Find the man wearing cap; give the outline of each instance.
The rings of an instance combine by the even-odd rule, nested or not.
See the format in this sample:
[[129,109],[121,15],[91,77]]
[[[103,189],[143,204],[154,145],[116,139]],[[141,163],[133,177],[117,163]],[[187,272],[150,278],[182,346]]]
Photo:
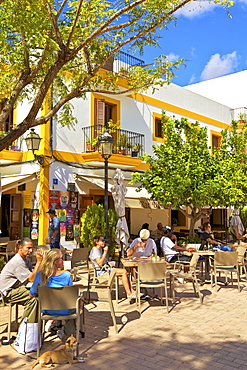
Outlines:
[[49,209],[47,213],[49,214],[50,219],[49,223],[48,236],[48,243],[50,244],[50,248],[56,248],[60,249],[60,222],[56,214],[54,209]]
[[155,255],[157,255],[157,250],[156,245],[153,239],[150,238],[150,231],[146,229],[142,229],[139,234],[139,237],[134,239],[131,244],[127,252],[127,256],[129,257],[131,256],[140,258],[141,257],[149,257],[152,255],[152,251],[154,251]]
[[163,251],[163,253],[169,263],[174,263],[177,261],[183,261],[188,262],[192,259],[190,258],[192,257],[179,253],[183,251],[189,252],[187,251],[195,251],[195,248],[184,248],[177,245],[177,240],[176,236],[172,233],[173,229],[171,227],[167,226],[163,229],[165,236],[161,238],[160,244]]

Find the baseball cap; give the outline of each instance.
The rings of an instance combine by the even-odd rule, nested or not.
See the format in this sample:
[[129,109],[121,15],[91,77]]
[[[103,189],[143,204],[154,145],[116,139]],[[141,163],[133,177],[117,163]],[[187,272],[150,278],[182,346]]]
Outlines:
[[56,213],[54,209],[50,209],[45,213],[56,215]]
[[140,238],[144,240],[148,239],[150,236],[150,231],[146,229],[142,229],[139,234]]

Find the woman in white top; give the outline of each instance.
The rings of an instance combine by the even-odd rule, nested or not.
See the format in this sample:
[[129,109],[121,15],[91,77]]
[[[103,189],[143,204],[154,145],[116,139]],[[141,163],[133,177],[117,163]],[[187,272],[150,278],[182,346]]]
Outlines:
[[[103,236],[101,235],[96,235],[94,238],[94,246],[91,251],[89,256],[96,269],[97,276],[98,276],[106,272],[110,273],[111,267],[113,267],[110,262],[108,262],[106,258],[108,252],[108,248],[109,247],[105,246],[105,241]],[[121,277],[123,285],[130,303],[133,303],[133,301],[136,297],[136,294],[132,289],[131,285],[126,269],[116,268],[117,272],[116,271],[116,276]],[[102,251],[103,248],[103,253]]]

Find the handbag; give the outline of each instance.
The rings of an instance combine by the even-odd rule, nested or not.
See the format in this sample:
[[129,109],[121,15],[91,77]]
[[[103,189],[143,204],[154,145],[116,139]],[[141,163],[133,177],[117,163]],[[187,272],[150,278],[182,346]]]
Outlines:
[[26,354],[28,352],[35,351],[37,350],[38,334],[38,323],[28,323],[28,319],[24,318],[20,325],[16,339],[14,343],[14,347],[16,351],[22,354]]

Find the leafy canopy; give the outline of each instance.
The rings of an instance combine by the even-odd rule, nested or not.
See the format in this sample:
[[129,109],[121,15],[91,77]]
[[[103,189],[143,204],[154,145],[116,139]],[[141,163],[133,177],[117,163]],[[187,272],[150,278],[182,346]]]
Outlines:
[[[62,124],[73,124],[71,117],[72,107],[69,102],[74,98],[79,97],[85,98],[87,92],[99,92],[111,94],[122,94],[128,91],[142,91],[151,86],[160,86],[171,81],[174,69],[178,68],[183,60],[170,62],[166,56],[162,55],[154,59],[152,64],[144,66],[129,66],[128,71],[127,87],[119,87],[119,74],[108,71],[99,73],[105,64],[118,56],[119,51],[127,47],[130,52],[139,51],[141,54],[145,45],[158,46],[159,38],[158,31],[169,26],[177,10],[192,0],[125,0],[118,2],[98,0],[0,0],[0,74],[1,98],[8,98],[0,115],[0,124],[5,122],[9,114],[18,101],[25,99],[30,100],[30,108],[26,116],[11,133],[0,135],[0,150],[4,149],[31,127],[46,123],[53,116],[59,111],[60,120]],[[47,114],[42,117],[38,117],[38,113],[48,96],[51,87],[55,103],[48,102],[51,107]],[[213,1],[227,8],[232,5],[232,1]]]
[[149,164],[149,169],[143,174],[137,173],[133,175],[132,183],[140,183],[140,188],[145,187],[153,198],[162,205],[179,209],[191,220],[191,235],[193,234],[194,224],[209,210],[202,207],[223,206],[233,205],[238,206],[246,204],[247,196],[246,176],[247,172],[247,157],[245,148],[247,144],[247,128],[245,124],[239,132],[237,129],[238,123],[233,121],[228,130],[223,130],[219,149],[214,150],[213,155],[208,143],[207,127],[200,127],[199,122],[191,123],[185,118],[174,120],[164,114],[162,118],[164,138],[164,143],[153,146],[153,155],[144,155],[143,160]]

